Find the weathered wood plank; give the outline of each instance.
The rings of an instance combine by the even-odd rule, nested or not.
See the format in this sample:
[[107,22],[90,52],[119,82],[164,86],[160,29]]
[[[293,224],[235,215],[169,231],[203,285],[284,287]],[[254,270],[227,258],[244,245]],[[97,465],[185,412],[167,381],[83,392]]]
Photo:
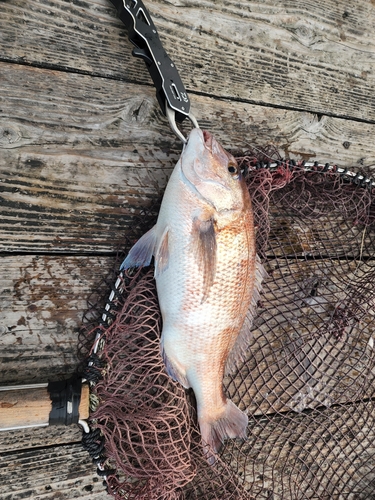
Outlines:
[[[375,6],[371,0],[352,0],[349,6],[345,1],[319,0],[314,2],[293,0],[286,5],[283,0],[258,2],[176,0],[169,2],[149,0],[147,6],[153,16],[166,49],[178,66],[188,89],[227,98],[304,110],[375,122],[375,75],[373,71],[375,56],[374,26]],[[83,1],[76,2],[28,0],[27,4],[20,1],[0,3],[2,59],[36,65],[142,82],[151,82],[142,61],[136,61],[131,56],[131,46],[109,0]]]
[[58,376],[69,376],[77,366],[78,331],[81,325],[83,313],[87,310],[87,300],[100,282],[112,268],[114,259],[106,257],[56,257],[38,256],[8,257],[2,256],[1,260],[0,299],[2,305],[0,315],[1,341],[0,360],[1,367],[0,385],[9,385],[30,382],[45,382]]
[[93,464],[87,452],[78,444],[73,444],[33,450],[9,452],[0,455],[0,484],[2,488],[1,499],[6,500],[19,500],[27,498],[39,498],[45,500],[58,498],[62,500],[74,498],[101,500],[109,499],[100,479],[96,474],[96,468]]
[[[93,85],[91,77],[36,69],[0,63],[0,89],[2,97],[2,116],[0,120],[0,172],[1,188],[0,251],[34,251],[73,252],[112,251],[122,245],[124,237],[134,227],[134,217],[143,208],[151,205],[160,197],[168,177],[180,153],[180,146],[169,130],[150,89],[98,78]],[[312,114],[266,108],[242,103],[224,101],[197,96],[196,103],[201,114],[203,127],[214,131],[226,147],[239,148],[251,144],[275,144],[283,156],[290,154],[295,158],[318,159],[356,168],[375,164],[375,146],[369,139],[375,135],[375,126],[326,117],[319,120]],[[346,141],[352,143],[347,150],[342,144]]]
[[38,428],[20,429],[9,431],[0,432],[0,451],[1,453],[27,450],[33,448],[42,448],[48,446],[58,446],[64,444],[76,444],[81,442],[82,436],[82,431],[78,425],[72,425],[70,426],[51,426]]

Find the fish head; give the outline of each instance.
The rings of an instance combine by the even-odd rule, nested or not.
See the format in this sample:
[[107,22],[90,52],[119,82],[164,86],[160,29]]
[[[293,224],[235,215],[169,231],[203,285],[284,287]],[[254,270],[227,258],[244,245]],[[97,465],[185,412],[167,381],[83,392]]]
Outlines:
[[190,133],[181,156],[181,170],[186,184],[201,198],[218,212],[238,211],[243,209],[248,197],[248,193],[238,165],[234,157],[223,148],[210,132],[195,128]]

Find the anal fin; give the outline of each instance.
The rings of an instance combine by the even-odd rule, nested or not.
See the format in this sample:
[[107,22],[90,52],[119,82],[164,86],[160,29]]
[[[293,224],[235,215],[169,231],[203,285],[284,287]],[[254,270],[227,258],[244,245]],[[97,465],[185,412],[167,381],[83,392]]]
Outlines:
[[190,387],[187,377],[183,370],[178,368],[177,363],[172,361],[167,355],[165,351],[163,343],[161,341],[161,354],[165,367],[165,369],[168,375],[172,380],[177,381],[186,389]]

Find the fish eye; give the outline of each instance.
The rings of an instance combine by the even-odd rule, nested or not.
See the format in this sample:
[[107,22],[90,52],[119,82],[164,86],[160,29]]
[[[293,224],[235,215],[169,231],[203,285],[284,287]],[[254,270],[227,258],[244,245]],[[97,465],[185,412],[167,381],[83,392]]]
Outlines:
[[237,176],[239,172],[238,169],[237,165],[233,163],[229,163],[228,166],[228,171],[233,177]]

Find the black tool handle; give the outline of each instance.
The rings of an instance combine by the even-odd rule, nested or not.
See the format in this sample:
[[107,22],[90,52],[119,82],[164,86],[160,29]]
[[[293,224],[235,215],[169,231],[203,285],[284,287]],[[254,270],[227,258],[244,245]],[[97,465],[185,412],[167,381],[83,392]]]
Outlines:
[[141,0],[111,0],[118,12],[120,20],[124,23],[128,31],[128,36],[130,40],[135,46],[132,53],[135,57],[139,57],[144,60],[156,88],[156,93],[158,101],[165,116],[166,114],[166,104],[175,112],[176,121],[181,122],[190,115],[190,101],[175,65],[166,52],[163,47],[154,24],[149,13]]

